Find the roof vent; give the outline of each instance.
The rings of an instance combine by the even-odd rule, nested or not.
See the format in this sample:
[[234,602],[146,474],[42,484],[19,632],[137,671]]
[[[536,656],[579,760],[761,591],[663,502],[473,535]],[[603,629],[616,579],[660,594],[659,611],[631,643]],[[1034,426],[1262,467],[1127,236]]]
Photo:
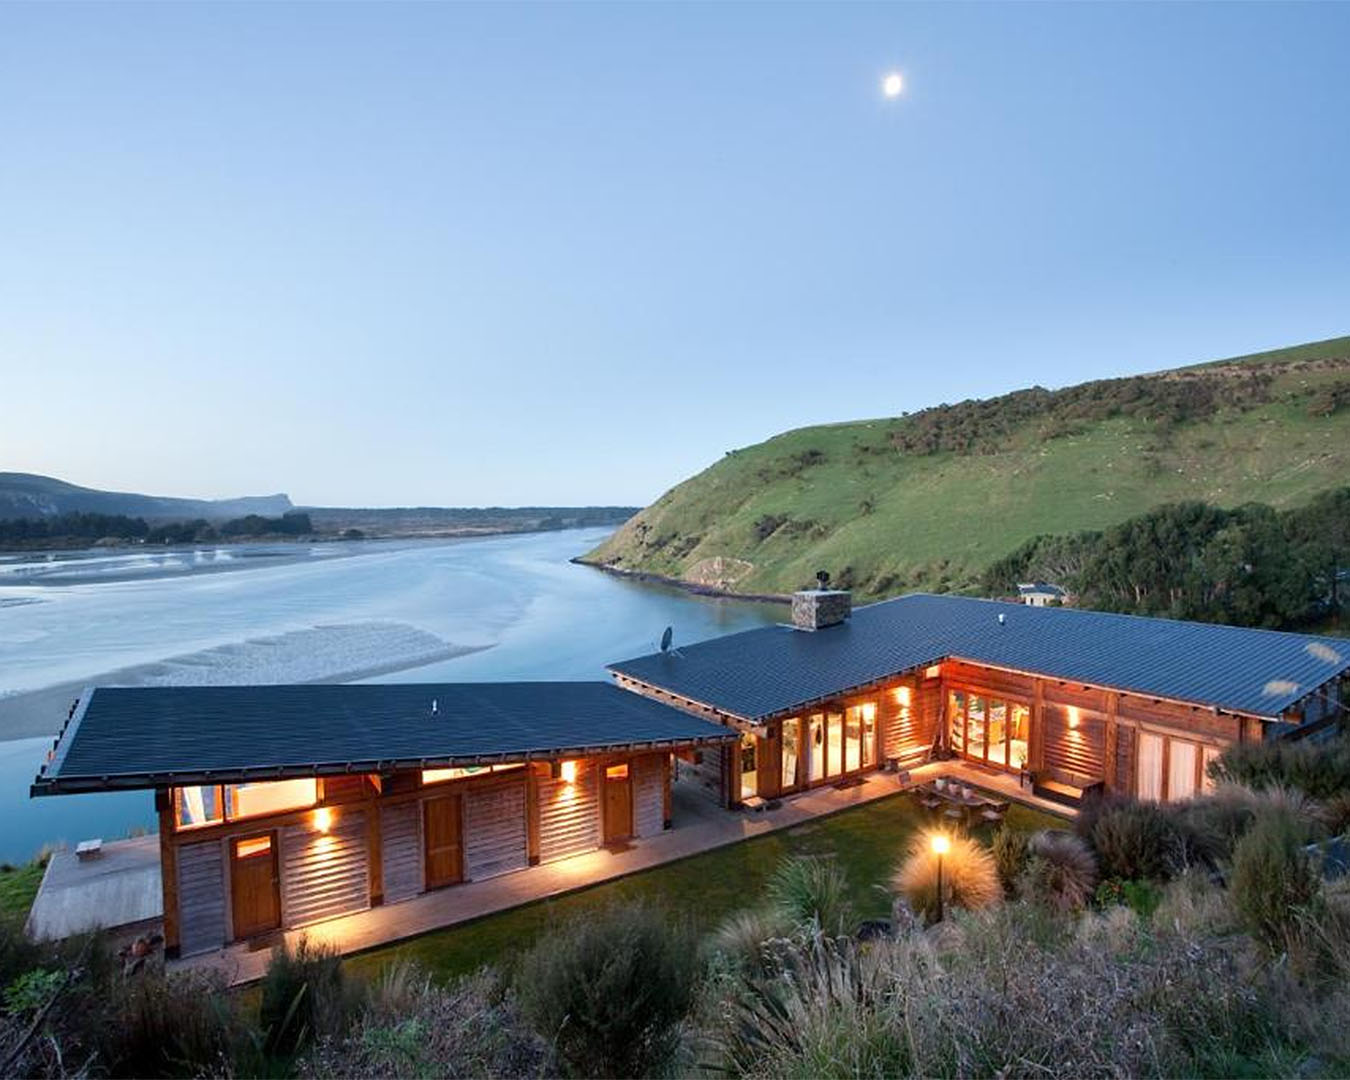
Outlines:
[[812,631],[843,623],[851,615],[851,592],[847,590],[834,590],[822,588],[795,592],[792,596],[792,623],[795,628]]

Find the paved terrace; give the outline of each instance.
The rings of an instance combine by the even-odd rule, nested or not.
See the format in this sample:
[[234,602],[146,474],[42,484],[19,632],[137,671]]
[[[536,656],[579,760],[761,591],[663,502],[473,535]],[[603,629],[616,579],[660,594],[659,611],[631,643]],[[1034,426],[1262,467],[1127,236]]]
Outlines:
[[[631,874],[888,797],[902,790],[895,774],[872,773],[855,785],[838,788],[829,786],[783,799],[775,810],[728,812],[682,783],[672,787],[674,828],[629,846],[601,850],[477,882],[471,882],[269,937],[268,947],[283,938],[293,946],[303,935],[349,954],[442,929]],[[50,863],[29,918],[29,933],[36,937],[59,937],[100,926],[144,925],[162,917],[158,839],[153,836],[105,844],[101,857],[81,863],[72,852],[57,852]],[[1042,810],[1070,816],[1072,811],[1022,790],[1014,777],[954,761],[925,765],[909,772],[912,784],[938,776],[956,776],[977,787]],[[263,976],[271,948],[242,944],[169,962],[170,970],[217,969],[234,985],[252,982]]]

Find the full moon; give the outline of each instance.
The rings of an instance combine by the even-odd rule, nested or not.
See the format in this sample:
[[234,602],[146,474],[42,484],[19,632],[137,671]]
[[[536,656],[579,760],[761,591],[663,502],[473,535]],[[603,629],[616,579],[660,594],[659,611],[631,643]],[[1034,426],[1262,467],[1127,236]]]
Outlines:
[[893,99],[899,97],[903,90],[903,80],[901,75],[897,72],[893,72],[886,75],[883,80],[882,87],[884,96],[889,99]]

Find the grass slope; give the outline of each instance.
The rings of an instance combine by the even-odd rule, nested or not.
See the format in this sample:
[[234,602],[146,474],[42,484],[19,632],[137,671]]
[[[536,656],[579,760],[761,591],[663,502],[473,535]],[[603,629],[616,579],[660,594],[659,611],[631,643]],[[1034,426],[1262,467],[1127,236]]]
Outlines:
[[[586,557],[586,561],[622,570],[652,573],[740,592],[787,592],[810,582],[820,568],[870,599],[916,589],[943,591],[972,588],[982,569],[1035,535],[1108,527],[1164,503],[1193,498],[1228,507],[1257,500],[1280,508],[1296,505],[1350,477],[1350,407],[1317,405],[1331,389],[1350,387],[1350,337],[1132,379],[1091,384],[1116,391],[1127,383],[1154,394],[1187,379],[1213,379],[1234,386],[1257,375],[1268,380],[1259,400],[1218,407],[1198,418],[1174,422],[1141,409],[1065,424],[1031,418],[1014,424],[995,441],[963,452],[897,450],[893,440],[924,417],[954,415],[962,406],[926,411],[916,417],[871,420],[799,429],[732,453],[705,471],[673,488]],[[1000,400],[979,406],[998,409]]]

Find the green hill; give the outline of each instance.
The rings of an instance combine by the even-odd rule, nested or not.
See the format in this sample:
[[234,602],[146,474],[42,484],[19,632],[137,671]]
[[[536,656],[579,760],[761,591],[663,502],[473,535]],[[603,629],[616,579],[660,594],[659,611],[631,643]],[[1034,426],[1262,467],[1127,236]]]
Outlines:
[[1034,388],[987,400],[944,405],[906,416],[804,428],[740,449],[665,494],[582,560],[616,570],[649,573],[741,593],[784,593],[808,583],[821,568],[868,599],[916,589],[975,589],[985,569],[1035,536],[1107,528],[1167,503],[1193,499],[1228,508],[1255,501],[1281,508],[1302,505],[1316,494],[1350,483],[1350,337],[1148,375],[1087,383],[1057,391]]

